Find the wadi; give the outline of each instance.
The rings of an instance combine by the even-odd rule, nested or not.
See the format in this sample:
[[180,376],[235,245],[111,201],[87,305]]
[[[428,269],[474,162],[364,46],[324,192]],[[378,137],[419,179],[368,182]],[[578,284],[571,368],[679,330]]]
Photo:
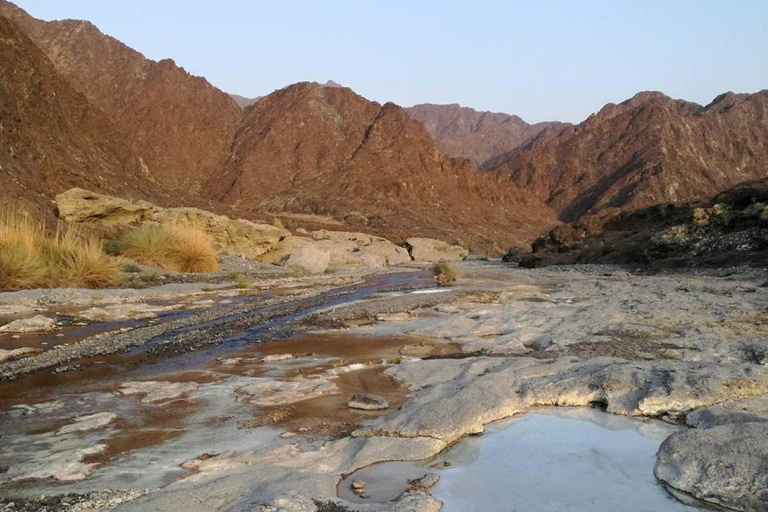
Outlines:
[[40,20],[13,3],[0,3],[0,511],[239,511],[260,512],[509,511],[768,511],[768,92],[722,92],[703,105],[644,90],[619,103],[608,103],[581,122],[527,122],[517,115],[476,110],[456,104],[376,102],[335,81],[302,81],[246,97],[228,93],[170,60],[152,60],[86,20]]

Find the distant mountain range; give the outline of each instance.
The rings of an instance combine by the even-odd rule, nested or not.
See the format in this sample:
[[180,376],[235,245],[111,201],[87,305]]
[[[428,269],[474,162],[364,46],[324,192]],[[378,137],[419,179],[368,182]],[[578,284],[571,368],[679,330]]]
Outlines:
[[189,74],[170,60],[152,61],[84,21],[40,21],[11,3],[0,0],[1,53],[0,164],[6,185],[0,194],[46,211],[53,195],[72,185],[167,204],[188,204],[255,218],[273,215],[314,214],[333,217],[349,228],[378,233],[397,239],[410,235],[434,236],[496,254],[512,245],[525,246],[560,221],[569,222],[590,214],[629,211],[647,206],[711,196],[736,184],[768,176],[768,91],[747,95],[724,94],[705,107],[669,98],[660,93],[642,93],[619,105],[610,104],[577,126],[559,122],[528,124],[517,116],[477,111],[455,105],[419,105],[409,108],[373,102],[334,82],[293,84],[263,97],[249,98],[226,94],[203,79]]
[[445,105],[421,104],[405,109],[413,118],[423,123],[442,151],[451,156],[468,158],[478,171],[491,168],[501,159],[509,158],[521,150],[536,146],[552,138],[570,123],[546,122],[531,125],[517,116],[502,113],[482,112],[455,104]]

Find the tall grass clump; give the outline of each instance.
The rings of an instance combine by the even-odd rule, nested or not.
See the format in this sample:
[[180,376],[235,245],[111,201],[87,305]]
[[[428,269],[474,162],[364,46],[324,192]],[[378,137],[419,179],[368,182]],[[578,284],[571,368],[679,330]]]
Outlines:
[[218,270],[218,261],[211,237],[204,231],[192,226],[179,224],[168,226],[142,226],[134,228],[123,235],[114,247],[120,247],[123,255],[144,264],[153,266],[172,271],[193,273],[212,272]]
[[434,264],[433,269],[434,274],[438,280],[438,284],[446,284],[456,282],[461,276],[461,272],[457,264],[448,262],[441,260]]
[[123,273],[119,262],[103,253],[100,242],[84,236],[76,230],[59,227],[52,236],[47,234],[44,224],[3,207],[0,211],[0,289],[46,288],[57,287],[77,287],[100,288],[119,284]]

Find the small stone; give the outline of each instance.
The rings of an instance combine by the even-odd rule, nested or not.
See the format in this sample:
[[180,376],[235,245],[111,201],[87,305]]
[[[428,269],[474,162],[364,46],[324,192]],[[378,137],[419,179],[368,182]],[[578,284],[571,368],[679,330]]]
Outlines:
[[438,474],[432,473],[428,473],[423,476],[416,479],[411,479],[407,481],[411,490],[424,490],[428,489],[432,487],[438,482],[440,478]]
[[348,407],[355,409],[368,410],[381,410],[389,408],[389,405],[387,400],[379,396],[365,393],[355,394],[348,403]]
[[351,484],[351,488],[354,490],[362,490],[366,488],[367,487],[367,483],[363,481],[359,480],[354,480]]

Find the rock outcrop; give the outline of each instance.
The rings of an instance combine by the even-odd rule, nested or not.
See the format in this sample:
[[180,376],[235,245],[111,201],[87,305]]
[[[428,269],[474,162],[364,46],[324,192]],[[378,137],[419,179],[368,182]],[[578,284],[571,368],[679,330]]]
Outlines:
[[679,204],[665,204],[626,213],[588,216],[573,224],[559,226],[533,244],[534,253],[523,258],[523,266],[587,262],[647,264],[657,266],[714,266],[743,264],[762,265],[768,258],[768,179],[742,184],[715,196],[707,201]]
[[361,233],[338,232],[321,230],[302,236],[293,236],[285,238],[271,251],[262,257],[262,261],[294,267],[313,273],[321,273],[329,268],[350,267],[382,268],[411,261],[408,251],[383,238]]
[[494,167],[493,171],[510,177],[513,183],[545,202],[554,209],[560,220],[571,222],[585,215],[616,209],[630,211],[658,204],[683,202],[710,197],[740,183],[767,177],[765,163],[768,159],[768,89],[754,94],[723,93],[706,106],[672,99],[658,92],[643,92],[620,104],[609,104],[577,126],[563,129],[558,136],[538,147],[518,154]]
[[493,166],[498,159],[510,159],[516,153],[541,144],[554,137],[570,123],[548,122],[529,124],[518,116],[501,113],[478,111],[455,104],[442,105],[436,104],[420,104],[405,109],[411,117],[422,123],[444,153],[453,157],[468,158],[476,169],[482,170]]
[[469,253],[467,249],[455,244],[451,244],[438,240],[427,238],[412,237],[405,240],[405,246],[410,254],[412,259],[417,262],[461,261],[466,258]]
[[56,196],[57,211],[60,218],[71,223],[106,226],[122,226],[142,224],[189,224],[205,230],[213,239],[216,246],[222,253],[251,258],[255,258],[264,254],[276,247],[279,242],[291,234],[286,230],[265,224],[258,224],[244,219],[234,219],[195,208],[182,207],[178,208],[162,208],[145,201],[134,202],[119,198],[95,193],[83,189],[73,188]]

